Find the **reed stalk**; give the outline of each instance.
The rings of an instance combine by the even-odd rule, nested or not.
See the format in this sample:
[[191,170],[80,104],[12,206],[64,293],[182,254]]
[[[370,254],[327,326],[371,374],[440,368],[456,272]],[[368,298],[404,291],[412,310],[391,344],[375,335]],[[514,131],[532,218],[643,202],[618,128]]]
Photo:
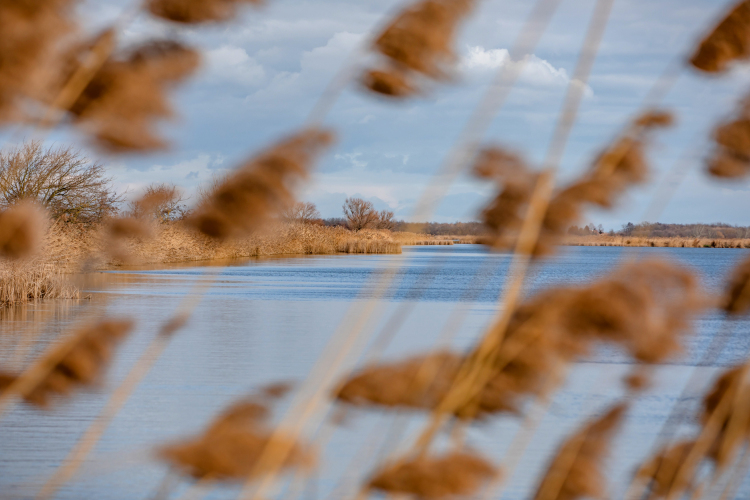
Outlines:
[[[680,402],[692,400],[693,396],[697,396],[695,387],[700,381],[700,376],[697,367],[709,365],[717,359],[731,333],[731,324],[725,317],[721,331],[713,338],[696,367],[694,367],[687,381],[672,407],[669,414],[660,428],[656,438],[647,456],[652,456],[660,449],[669,445],[672,441],[672,436],[684,419]],[[638,477],[633,477],[624,496],[625,500],[635,500],[642,497],[648,485],[647,483],[639,484]]]
[[543,220],[554,190],[554,175],[564,152],[568,137],[574,123],[586,83],[589,75],[611,11],[613,0],[597,0],[573,77],[568,88],[562,110],[544,162],[545,168],[536,182],[514,251],[514,257],[509,273],[511,280],[503,297],[500,316],[488,331],[471,357],[458,373],[452,388],[435,411],[430,422],[416,441],[415,448],[419,454],[424,453],[450,412],[467,402],[467,389],[475,385],[484,386],[491,376],[490,357],[499,348],[513,314],[518,304],[533,250],[539,238]]
[[733,392],[732,388],[728,389],[717,406],[704,425],[695,443],[692,447],[684,461],[676,468],[675,478],[665,500],[671,500],[679,495],[681,492],[677,490],[677,486],[684,480],[689,471],[694,470],[695,466],[701,457],[705,456],[718,435],[722,422],[727,416],[733,403],[732,398],[736,399],[742,395],[742,387],[747,377],[747,371],[736,383]]
[[189,318],[193,310],[221,272],[221,268],[215,268],[204,273],[205,279],[199,280],[181,303],[173,316],[163,324],[158,334],[154,337],[125,378],[113,392],[104,408],[91,423],[66,457],[36,496],[36,500],[44,500],[52,498],[60,488],[74,476],[104,434],[109,425],[122,408],[129,398],[163,353],[177,330],[182,327]]
[[23,394],[27,394],[40,384],[50,373],[76,346],[75,338],[77,334],[71,334],[63,342],[50,346],[40,357],[18,376],[15,381],[8,386],[3,392],[0,392],[0,420],[4,416],[5,412],[11,409],[17,402]]
[[[480,104],[475,109],[459,140],[441,167],[440,172],[433,177],[433,181],[440,177],[436,191],[435,182],[427,188],[418,201],[415,213],[417,218],[428,219],[437,202],[444,194],[440,188],[441,184],[444,188],[456,178],[465,164],[465,160],[476,139],[489,125],[492,119],[504,102],[510,89],[517,79],[526,61],[522,61],[511,70],[501,67],[498,71],[495,81],[486,92]],[[533,51],[560,0],[538,0],[511,52],[512,56],[523,55]],[[290,450],[271,453],[275,439],[272,436],[258,462],[259,470],[272,470],[265,477],[251,498],[258,499],[269,488],[274,479],[279,467]],[[323,380],[331,379],[330,372],[334,371],[346,357],[341,355],[341,350],[348,351],[361,332],[374,308],[374,304],[366,303],[362,314],[350,329],[344,320],[337,330],[348,332],[351,338],[343,341],[343,345],[328,366],[330,370],[322,375]],[[304,426],[304,421],[311,417],[322,402],[326,388],[319,384],[318,388],[298,413],[299,417],[290,429],[286,429],[286,435],[291,435],[292,440],[298,436]],[[374,294],[368,302],[376,301],[395,276],[395,270],[388,271],[375,289],[382,291]],[[240,498],[246,498],[250,496],[251,482],[249,478],[240,494]],[[340,343],[339,334],[335,334],[326,350]],[[276,430],[274,434],[278,433],[284,422]],[[313,376],[308,382],[318,379]],[[270,469],[259,469],[270,466]]]
[[750,447],[746,446],[741,457],[731,472],[726,485],[719,500],[730,500],[736,498],[737,491],[741,485],[743,480],[747,477],[747,473],[750,468]]

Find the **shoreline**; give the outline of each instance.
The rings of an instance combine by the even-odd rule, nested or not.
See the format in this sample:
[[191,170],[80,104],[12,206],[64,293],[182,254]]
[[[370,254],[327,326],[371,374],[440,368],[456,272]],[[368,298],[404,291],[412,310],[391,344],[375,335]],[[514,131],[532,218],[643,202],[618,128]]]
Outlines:
[[607,246],[630,247],[700,248],[750,248],[750,239],[688,238],[668,237],[625,236],[594,235],[590,236],[568,236],[561,244],[568,246]]

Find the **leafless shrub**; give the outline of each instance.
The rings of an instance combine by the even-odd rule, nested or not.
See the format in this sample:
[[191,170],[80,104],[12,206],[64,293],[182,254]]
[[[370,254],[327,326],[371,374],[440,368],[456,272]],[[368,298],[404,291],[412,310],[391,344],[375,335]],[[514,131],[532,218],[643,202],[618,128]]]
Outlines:
[[343,211],[344,215],[347,220],[349,228],[355,231],[368,228],[372,228],[376,226],[379,219],[379,215],[372,203],[360,198],[347,198],[343,206]]
[[298,202],[293,205],[282,212],[281,215],[282,219],[288,222],[293,222],[310,223],[320,218],[320,214],[314,203],[308,202]]
[[45,148],[40,141],[31,141],[0,152],[0,206],[8,207],[22,200],[35,200],[47,209],[52,217],[70,221],[83,222],[99,221],[115,212],[122,198],[113,191],[110,178],[106,177],[104,166],[97,162],[92,162],[82,155],[80,151],[70,147]]
[[167,222],[181,219],[187,214],[187,208],[183,203],[186,199],[182,194],[176,185],[167,183],[151,183],[145,190],[141,197],[129,203],[129,212],[133,217],[138,218],[154,219],[160,222]]
[[213,192],[208,200],[200,205],[189,219],[190,223],[201,232],[212,237],[222,239],[237,235],[248,234],[267,222],[270,217],[278,214],[294,203],[293,192],[298,182],[307,177],[311,163],[333,139],[332,134],[318,129],[308,129],[280,142],[239,167],[236,171],[228,176]]
[[394,212],[384,209],[379,212],[376,227],[378,229],[389,230],[393,230],[395,226],[394,216]]
[[375,473],[368,483],[368,487],[392,494],[406,494],[426,499],[452,498],[471,495],[477,492],[481,486],[497,474],[497,469],[486,459],[476,454],[465,452],[450,452],[442,456],[425,456],[407,460],[402,460],[387,465]]

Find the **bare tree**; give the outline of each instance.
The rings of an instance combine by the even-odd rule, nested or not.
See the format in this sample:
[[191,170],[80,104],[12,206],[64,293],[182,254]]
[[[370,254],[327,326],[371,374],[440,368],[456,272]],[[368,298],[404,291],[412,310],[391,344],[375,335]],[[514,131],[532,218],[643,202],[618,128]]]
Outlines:
[[197,192],[197,200],[196,207],[203,205],[223,183],[226,179],[226,174],[214,173],[208,182],[198,187]]
[[310,223],[317,219],[320,219],[320,214],[314,203],[308,202],[299,202],[294,204],[294,205],[283,211],[281,215],[284,220],[291,222],[295,222]]
[[343,206],[343,211],[348,223],[349,228],[355,231],[376,226],[379,219],[379,215],[371,202],[358,198],[347,198]]
[[394,215],[394,211],[383,210],[379,211],[381,212],[378,215],[377,228],[380,229],[392,230],[395,226]]
[[130,214],[136,217],[151,217],[162,222],[177,220],[183,218],[187,212],[186,206],[181,203],[186,200],[175,184],[160,183],[153,183],[147,187],[144,193],[140,198],[129,203]]
[[104,166],[97,162],[91,162],[77,150],[71,147],[45,148],[41,141],[28,141],[17,147],[0,151],[0,207],[6,207],[25,199],[36,200],[48,209],[53,217],[74,221],[87,222],[96,221],[117,211],[117,205],[122,201],[122,197],[116,194],[111,185],[111,178],[106,177]]

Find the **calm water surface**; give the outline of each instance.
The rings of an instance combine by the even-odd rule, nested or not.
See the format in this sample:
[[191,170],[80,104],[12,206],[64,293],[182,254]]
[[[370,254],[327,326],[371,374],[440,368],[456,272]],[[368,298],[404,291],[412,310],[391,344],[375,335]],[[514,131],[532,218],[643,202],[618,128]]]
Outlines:
[[[377,303],[369,328],[372,340],[364,355],[395,359],[426,350],[440,340],[462,349],[473,343],[492,318],[510,259],[507,254],[487,254],[481,247],[469,245],[406,248],[402,256],[323,256],[254,260],[223,267],[196,267],[99,273],[86,284],[91,290],[91,301],[49,301],[3,312],[0,328],[0,364],[19,367],[71,325],[102,316],[136,316],[139,328],[121,348],[103,389],[80,394],[48,414],[21,406],[0,420],[0,498],[31,498],[106,402],[107,392],[120,382],[158,328],[196,284],[207,279],[206,270],[220,273],[195,311],[189,325],[179,333],[116,418],[79,475],[58,494],[59,499],[149,499],[167,470],[150,457],[153,445],[198,432],[213,415],[232,400],[265,383],[281,380],[303,381],[350,306],[361,307],[377,292],[371,280],[383,268],[396,271],[396,279]],[[750,322],[742,319],[722,328],[720,318],[711,314],[698,320],[683,357],[658,369],[656,385],[632,404],[626,425],[616,443],[609,465],[615,484],[626,484],[634,465],[643,458],[688,377],[696,368],[704,385],[710,383],[717,370],[743,360],[750,351]],[[502,497],[521,500],[545,465],[543,459],[583,417],[596,413],[621,396],[620,379],[631,368],[628,358],[616,350],[602,350],[576,364],[545,414],[540,412],[541,422]],[[304,498],[328,498],[351,462],[364,464],[347,473],[352,481],[371,467],[366,451],[396,429],[393,415],[359,411],[328,442],[317,479],[305,487]],[[614,268],[625,249],[610,247],[573,247],[534,270],[529,281],[533,290],[560,284],[585,282]],[[734,249],[680,249],[648,248],[638,255],[676,260],[694,269],[708,291],[719,291],[730,268],[748,253]],[[467,443],[499,461],[518,429],[519,420],[505,416],[469,428]],[[726,337],[724,349],[709,363],[697,368],[706,347],[717,334]],[[235,488],[214,489],[206,498],[235,498]],[[419,416],[400,417],[409,432],[423,423]],[[187,483],[180,483],[173,492],[174,499],[184,492]],[[737,498],[750,498],[748,480]],[[345,498],[345,488],[334,491],[333,498]]]

